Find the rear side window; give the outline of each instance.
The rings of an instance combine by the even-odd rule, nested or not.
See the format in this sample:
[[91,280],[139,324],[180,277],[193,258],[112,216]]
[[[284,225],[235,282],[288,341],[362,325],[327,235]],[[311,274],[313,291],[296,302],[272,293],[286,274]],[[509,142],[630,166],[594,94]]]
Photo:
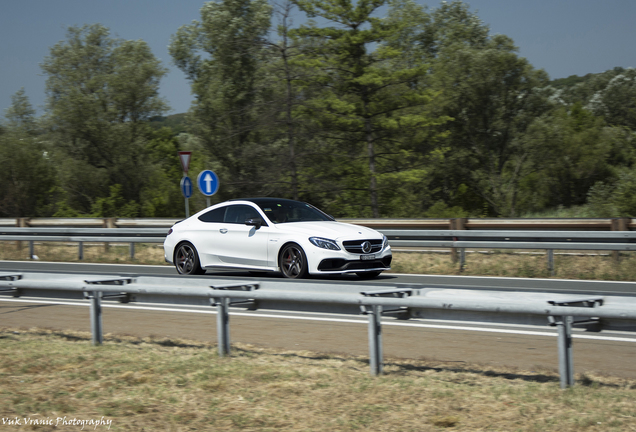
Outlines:
[[207,212],[198,217],[199,220],[203,222],[214,223],[214,222],[219,223],[223,222],[227,207],[222,207]]
[[245,224],[246,220],[254,218],[261,218],[261,217],[257,210],[250,206],[240,204],[242,205],[232,205],[227,207],[227,211],[225,215],[224,222],[228,223],[241,224]]

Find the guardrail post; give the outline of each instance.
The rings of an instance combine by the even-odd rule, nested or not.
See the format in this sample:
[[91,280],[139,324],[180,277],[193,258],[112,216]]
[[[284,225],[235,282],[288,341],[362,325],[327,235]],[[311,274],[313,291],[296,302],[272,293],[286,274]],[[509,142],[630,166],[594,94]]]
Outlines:
[[382,335],[381,319],[382,313],[382,306],[375,305],[372,306],[372,310],[367,312],[369,319],[368,331],[370,364],[370,374],[375,376],[381,374],[383,371],[383,358]]
[[[569,315],[563,315],[559,316],[549,316],[548,319],[551,325],[557,327],[558,333],[558,345],[559,365],[561,388],[570,387],[574,385],[574,371],[573,356],[572,333],[572,326],[574,322],[573,316]],[[572,307],[586,307],[592,309],[602,305],[604,301],[602,297],[595,297],[591,298],[585,298],[568,300],[552,301],[547,302],[553,306]],[[598,324],[598,318],[592,318],[582,321],[578,321],[574,324],[590,324],[595,322]]]
[[129,246],[130,254],[130,256],[131,260],[134,260],[135,254],[135,243],[131,242]]
[[102,291],[91,291],[87,297],[91,300],[90,313],[92,340],[92,345],[101,345],[103,342],[102,317],[101,301]]
[[29,259],[34,259],[34,242],[35,241],[31,240],[29,242]]
[[79,241],[81,242],[78,242],[78,258],[79,260],[83,260],[84,258],[84,253],[83,242]]
[[229,316],[229,298],[218,298],[213,300],[217,307],[217,335],[219,356],[224,357],[230,355],[230,339]]
[[564,389],[568,387],[574,386],[574,370],[573,357],[572,334],[572,328],[573,316],[556,316],[554,322],[557,327],[558,333],[558,348],[559,362],[560,384],[561,388]]
[[[611,231],[630,231],[628,226],[631,220],[630,218],[626,218],[622,217],[623,218],[613,218],[611,221]],[[618,262],[620,258],[620,251],[612,251],[612,256],[614,260]]]
[[548,249],[547,252],[547,268],[551,276],[554,276],[555,272],[554,261],[554,250],[552,249]]
[[[28,227],[29,226],[28,222],[29,218],[18,218],[16,222],[16,226],[20,228]],[[16,248],[19,254],[22,252],[23,242],[21,241],[17,241],[16,244]]]
[[[369,316],[368,332],[369,346],[369,352],[370,374],[375,376],[383,373],[383,356],[382,333],[381,320],[383,309],[381,305],[371,305],[371,310],[368,310],[366,305],[360,305],[361,313]],[[412,295],[413,290],[410,288],[396,289],[392,289],[360,292],[360,294],[366,297],[381,297],[404,298]],[[385,312],[389,313],[404,313],[408,314],[408,308],[401,308]]]
[[[116,228],[116,218],[104,218],[103,221],[103,227],[106,228]],[[104,253],[108,253],[110,249],[110,243],[105,241],[104,246]]]
[[[460,270],[462,269],[465,263],[465,252],[464,248],[451,248],[451,259],[454,264],[460,262]],[[452,218],[449,222],[449,226],[450,230],[465,230],[465,225],[467,221],[467,218]],[[458,239],[454,238],[454,242]],[[462,254],[464,254],[463,257],[463,262],[462,259]]]
[[[253,299],[249,299],[242,301],[230,302],[230,297],[211,297],[211,305],[217,306],[217,333],[219,356],[223,357],[230,354],[230,338],[229,315],[229,305],[244,305],[249,304],[256,307],[257,302]],[[249,285],[212,286],[210,288],[218,290],[251,291],[259,288],[259,284],[251,284]]]
[[[102,311],[101,302],[102,298],[119,298],[128,303],[128,296],[125,292],[104,294],[100,291],[91,290],[91,291],[84,291],[84,297],[91,300],[90,314],[92,337],[92,345],[101,345],[103,341]],[[132,282],[132,278],[124,277],[118,277],[110,279],[90,280],[85,280],[85,283],[89,285],[119,285],[123,286]]]

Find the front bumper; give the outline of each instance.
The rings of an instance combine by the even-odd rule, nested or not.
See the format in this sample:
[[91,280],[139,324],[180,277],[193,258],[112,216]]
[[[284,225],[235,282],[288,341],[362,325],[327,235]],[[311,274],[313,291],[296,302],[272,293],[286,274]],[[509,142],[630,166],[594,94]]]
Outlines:
[[356,272],[354,273],[377,271],[383,271],[390,270],[391,266],[392,256],[393,255],[389,254],[374,260],[349,259],[339,258],[327,258],[322,260],[317,267],[318,273],[347,273]]

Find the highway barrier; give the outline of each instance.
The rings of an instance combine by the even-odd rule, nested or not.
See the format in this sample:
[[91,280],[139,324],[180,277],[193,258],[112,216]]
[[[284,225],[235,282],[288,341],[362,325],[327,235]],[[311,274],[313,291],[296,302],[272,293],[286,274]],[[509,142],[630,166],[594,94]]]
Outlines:
[[[553,228],[540,230],[536,228],[545,224],[532,225],[527,222],[522,226],[533,226],[533,229],[492,229],[493,223],[486,225],[490,229],[424,229],[422,223],[419,228],[395,228],[396,224],[386,220],[375,225],[368,221],[359,221],[375,228],[387,236],[392,247],[413,248],[441,248],[450,249],[459,262],[460,270],[465,264],[466,258],[465,249],[501,249],[546,250],[548,271],[554,273],[554,250],[561,250],[629,252],[636,250],[636,231],[622,230],[607,231],[593,230],[578,230],[562,229],[569,224],[562,225],[560,231]],[[78,259],[84,259],[83,247],[85,242],[101,242],[108,243],[117,242],[129,244],[131,260],[135,256],[135,243],[163,243],[168,228],[158,228],[159,220],[147,220],[136,227],[129,227],[131,223],[121,228],[95,228],[56,226],[44,226],[14,227],[0,226],[0,241],[29,242],[29,257],[35,256],[35,242],[78,242]],[[631,226],[625,219],[622,224],[612,224],[627,228]],[[587,228],[601,226],[600,222],[594,220],[595,224],[587,224]],[[500,225],[509,227],[514,224],[509,221]],[[462,225],[455,222],[454,226],[467,227],[468,223]],[[481,226],[475,221],[471,226]],[[583,226],[582,221],[575,226]],[[555,227],[556,223],[551,223],[550,227]],[[153,223],[156,227],[147,227]]]
[[259,309],[315,311],[352,314],[364,314],[369,317],[368,328],[370,374],[382,374],[382,315],[389,313],[398,315],[402,319],[430,317],[478,322],[497,322],[552,325],[558,328],[559,369],[562,389],[574,385],[572,330],[573,326],[582,326],[589,331],[616,330],[636,332],[636,296],[567,294],[555,292],[529,292],[495,291],[479,289],[447,289],[415,285],[399,285],[384,286],[334,282],[263,280],[242,280],[216,277],[128,276],[31,272],[0,272],[0,294],[15,297],[33,297],[85,299],[90,301],[93,344],[101,344],[103,340],[101,306],[102,300],[115,300],[121,302],[208,305],[217,307],[217,332],[219,356],[230,355],[230,307],[243,307],[253,310]]

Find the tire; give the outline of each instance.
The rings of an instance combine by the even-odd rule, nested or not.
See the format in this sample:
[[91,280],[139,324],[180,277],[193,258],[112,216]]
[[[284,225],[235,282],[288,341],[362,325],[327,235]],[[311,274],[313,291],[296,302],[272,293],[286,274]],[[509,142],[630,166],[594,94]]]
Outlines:
[[184,275],[200,275],[206,272],[201,268],[197,250],[191,243],[186,242],[180,244],[177,248],[174,255],[174,261],[177,272]]
[[285,278],[298,279],[305,278],[308,274],[308,265],[306,255],[301,247],[293,242],[284,246],[279,256],[279,266],[282,273]]
[[360,272],[356,273],[357,276],[362,279],[372,279],[377,277],[383,272],[381,271],[372,271],[370,272]]

